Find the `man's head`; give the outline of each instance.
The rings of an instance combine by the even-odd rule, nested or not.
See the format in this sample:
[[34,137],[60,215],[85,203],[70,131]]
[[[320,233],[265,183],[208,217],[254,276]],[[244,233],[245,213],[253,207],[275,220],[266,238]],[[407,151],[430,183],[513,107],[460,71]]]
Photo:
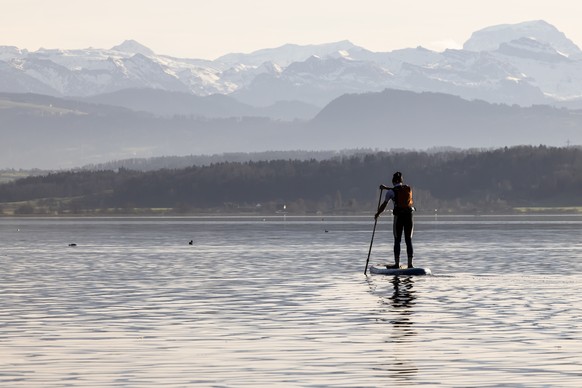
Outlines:
[[402,175],[402,173],[400,172],[395,172],[392,179],[392,184],[397,185],[395,184],[401,183],[403,182]]

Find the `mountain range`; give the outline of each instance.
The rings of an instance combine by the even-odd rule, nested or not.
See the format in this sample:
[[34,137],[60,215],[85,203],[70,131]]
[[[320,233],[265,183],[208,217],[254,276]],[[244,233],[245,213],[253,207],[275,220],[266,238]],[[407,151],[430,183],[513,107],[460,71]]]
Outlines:
[[542,21],[533,21],[512,25],[494,26],[475,32],[461,50],[431,51],[421,47],[382,53],[372,52],[347,41],[311,46],[287,45],[246,54],[229,54],[214,60],[174,58],[157,54],[135,41],[127,41],[110,49],[54,50],[41,49],[34,52],[4,46],[0,50],[0,168],[69,168],[123,159],[161,156],[297,150],[388,149],[424,149],[434,147],[502,147],[522,144],[560,146],[582,143],[582,77],[582,51],[554,26]]
[[387,89],[381,92],[346,94],[332,101],[311,120],[284,121],[258,117],[208,118],[180,116],[166,117],[124,108],[41,95],[0,93],[0,118],[2,138],[0,145],[0,168],[22,168],[67,169],[90,164],[95,165],[110,161],[176,155],[209,155],[227,153],[301,150],[310,151],[356,149],[383,150],[445,148],[490,148],[519,145],[532,145],[565,146],[569,144],[582,144],[582,111],[541,105],[526,107],[467,100],[447,94],[428,92],[421,93]]
[[461,50],[432,51],[421,47],[382,52],[373,52],[345,41],[326,44],[301,46],[291,44],[244,54],[228,54],[214,60],[177,58],[158,54],[132,39],[109,49],[88,48],[75,50],[41,49],[31,52],[16,47],[0,46],[0,92],[33,93],[64,97],[87,97],[107,99],[109,94],[128,89],[153,89],[202,97],[219,94],[235,98],[239,103],[261,108],[296,100],[303,107],[296,112],[290,106],[289,111],[274,118],[289,117],[306,118],[342,94],[381,91],[387,88],[420,92],[429,91],[455,95],[469,100],[478,99],[490,102],[522,105],[543,104],[582,106],[582,50],[555,27],[541,20],[509,25],[493,26],[474,32]]

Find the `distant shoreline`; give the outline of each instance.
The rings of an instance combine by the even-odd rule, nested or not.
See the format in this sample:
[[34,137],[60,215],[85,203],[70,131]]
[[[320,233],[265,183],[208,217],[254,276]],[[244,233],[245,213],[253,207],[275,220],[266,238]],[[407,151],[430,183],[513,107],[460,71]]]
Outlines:
[[[357,214],[347,215],[331,214],[309,215],[287,214],[261,214],[227,213],[222,214],[210,213],[204,213],[184,215],[170,214],[112,214],[108,215],[102,214],[69,214],[51,215],[47,214],[15,215],[0,215],[0,220],[18,219],[128,219],[145,220],[149,219],[156,220],[171,219],[178,220],[217,220],[234,221],[238,220],[251,221],[311,221],[315,222],[336,221],[368,221],[373,219],[373,211],[368,214]],[[460,213],[432,214],[422,213],[414,215],[416,220],[461,219],[478,219],[536,217],[582,217],[582,208],[571,208],[571,211],[550,211],[546,208],[542,210],[522,210],[511,213]],[[391,214],[382,215],[383,220],[391,219]]]

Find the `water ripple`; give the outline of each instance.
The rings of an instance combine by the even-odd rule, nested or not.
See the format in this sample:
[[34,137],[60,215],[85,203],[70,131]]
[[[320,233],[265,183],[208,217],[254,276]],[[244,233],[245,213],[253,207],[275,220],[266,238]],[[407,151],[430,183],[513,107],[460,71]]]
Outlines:
[[[0,385],[13,387],[248,386],[352,387],[357,386],[578,386],[582,378],[582,358],[579,343],[582,333],[582,246],[579,241],[579,224],[570,219],[565,223],[534,221],[497,224],[462,221],[417,222],[417,263],[432,268],[436,276],[418,277],[363,276],[370,235],[369,221],[320,222],[311,220],[291,222],[168,220],[141,222],[131,220],[0,220],[4,246],[0,258]],[[389,262],[391,254],[389,225],[379,225],[371,262]],[[78,247],[67,247],[72,240]]]

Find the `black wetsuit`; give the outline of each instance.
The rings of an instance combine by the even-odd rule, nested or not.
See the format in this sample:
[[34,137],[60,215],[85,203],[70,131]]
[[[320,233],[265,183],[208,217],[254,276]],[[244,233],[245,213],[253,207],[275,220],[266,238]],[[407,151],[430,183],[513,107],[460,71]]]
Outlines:
[[393,211],[394,218],[393,221],[394,247],[395,264],[398,266],[400,260],[401,244],[402,237],[403,233],[406,245],[408,262],[408,267],[412,266],[413,254],[413,246],[412,242],[413,228],[414,224],[412,215],[413,211],[413,207],[399,207],[397,197],[398,197],[401,185],[397,185],[392,190],[394,194],[393,202],[395,205]]
[[399,260],[400,256],[402,235],[404,234],[409,264],[412,264],[413,252],[412,238],[413,232],[413,222],[412,209],[394,209],[393,214],[394,214],[393,223],[394,245],[394,249],[395,265],[400,265]]

